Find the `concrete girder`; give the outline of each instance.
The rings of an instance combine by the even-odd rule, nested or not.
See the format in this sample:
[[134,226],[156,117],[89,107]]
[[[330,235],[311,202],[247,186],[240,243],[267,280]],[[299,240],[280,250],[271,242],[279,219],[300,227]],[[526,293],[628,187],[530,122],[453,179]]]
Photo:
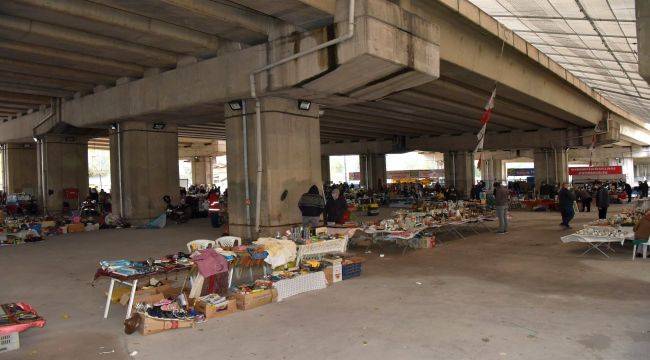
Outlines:
[[356,126],[378,128],[388,130],[391,135],[399,134],[402,135],[420,135],[424,132],[430,134],[441,134],[445,132],[439,126],[425,123],[413,124],[412,122],[404,121],[400,118],[397,122],[395,119],[388,119],[376,116],[370,116],[366,114],[341,111],[341,109],[328,109],[323,117],[321,117],[321,123],[342,122],[342,125],[349,124]]
[[30,105],[15,103],[4,102],[0,101],[0,107],[6,108],[10,108],[18,110],[25,110],[36,107],[35,105]]
[[36,0],[5,0],[0,3],[0,11],[10,15],[27,17],[33,19],[93,33],[97,33],[131,42],[171,51],[198,55],[215,54],[220,45],[220,40],[215,36],[192,30],[169,23],[110,7],[83,0],[60,0],[56,1]]
[[358,104],[339,109],[343,111],[371,115],[376,118],[384,118],[391,121],[411,122],[415,125],[430,124],[451,133],[460,133],[470,131],[475,128],[475,122],[471,119],[465,118],[459,115],[419,108],[413,108],[402,105],[386,100],[365,104]]
[[444,132],[464,132],[471,131],[473,127],[460,124],[454,121],[449,121],[446,119],[415,115],[418,112],[405,106],[401,107],[400,111],[394,106],[386,104],[386,100],[376,102],[369,104],[358,104],[344,107],[337,110],[354,114],[368,115],[375,119],[382,119],[391,122],[394,126],[396,121],[401,124],[406,124],[417,127],[424,125],[431,125]]
[[[478,118],[457,113],[456,110],[452,111],[439,108],[435,108],[431,106],[425,106],[421,101],[405,101],[401,100],[397,97],[391,97],[380,102],[389,107],[405,109],[404,111],[410,108],[416,109],[417,113],[424,116],[429,116],[440,119],[444,119],[465,125],[475,129],[479,128],[478,124],[480,124],[480,117]],[[513,126],[508,126],[501,123],[494,123],[493,126],[494,130],[503,131],[513,130]]]
[[281,1],[273,0],[230,0],[244,6],[280,19],[299,28],[306,29],[311,29],[324,26],[331,22],[332,15],[331,14],[335,12],[336,0],[285,0]]
[[[441,75],[446,76],[443,63],[449,63],[472,73],[505,85],[521,94],[525,94],[546,112],[546,109],[562,110],[591,124],[595,124],[602,119],[603,110],[607,108],[626,117],[635,117],[589,88],[585,83],[574,77],[527,42],[470,3],[465,0],[400,0],[400,5],[405,9],[439,26],[441,39],[440,44]],[[500,53],[502,43],[506,45],[502,57]],[[635,118],[637,123],[641,125],[641,120]]]
[[[523,103],[511,100],[502,95],[500,90],[498,92],[493,113],[493,116],[507,116],[515,120],[530,123],[540,127],[555,128],[564,128],[572,124],[551,114],[544,113]],[[450,100],[457,100],[461,99],[465,102],[472,102],[470,107],[483,112],[486,100],[491,94],[491,90],[487,91],[466,84],[462,84],[447,78],[444,78],[416,89],[430,96],[434,96]]]
[[[323,155],[339,155],[369,153],[387,153],[417,151],[473,151],[476,145],[476,133],[465,133],[464,134],[454,135],[407,137],[405,147],[401,149],[395,149],[392,140],[386,140],[350,142],[333,142],[321,144],[321,151]],[[539,148],[559,148],[588,146],[591,138],[590,134],[581,129],[553,130],[547,129],[530,131],[488,132],[485,139],[484,150],[509,150]]]
[[0,101],[15,103],[20,104],[27,104],[36,105],[50,102],[51,98],[49,97],[36,95],[18,94],[4,91],[0,91]]
[[145,70],[145,67],[135,64],[122,62],[110,59],[106,59],[48,47],[1,39],[0,40],[0,53],[2,57],[17,60],[27,61],[49,65],[76,69],[86,71],[90,71],[117,77],[129,76],[132,77],[141,77]]
[[[325,101],[330,97],[347,97],[349,102],[371,101],[386,94],[431,81],[437,77],[436,25],[424,22],[413,15],[401,12],[399,7],[387,2],[374,0],[360,0],[355,35],[352,39],[337,46],[336,51],[325,49],[284,64],[256,77],[259,96],[280,96],[289,98],[318,99]],[[249,74],[270,62],[284,57],[301,49],[308,49],[328,40],[328,29],[319,30],[278,39],[267,45],[258,45],[162,73],[130,82],[92,94],[64,102],[60,116],[68,125],[79,128],[107,126],[110,122],[127,120],[156,121],[165,118],[171,122],[194,109],[212,109],[213,105],[250,96]],[[13,138],[0,128],[0,141],[7,141]],[[400,75],[408,74],[409,82],[404,82]],[[24,121],[35,123],[33,118],[25,117]],[[347,24],[340,23],[342,34]],[[327,53],[335,52],[336,56]]]
[[115,77],[105,75],[98,73],[85,71],[75,70],[68,68],[48,65],[44,65],[33,63],[13,60],[0,58],[0,70],[13,72],[16,73],[28,74],[59,79],[68,80],[97,84],[109,84],[115,82]]
[[5,107],[0,105],[0,113],[5,114],[14,115],[21,112],[23,111],[21,109],[17,109],[13,107]]
[[40,86],[45,88],[60,89],[70,91],[87,91],[93,89],[93,83],[83,82],[46,77],[30,75],[23,73],[19,73],[1,70],[0,71],[0,79],[6,82],[34,86]]
[[177,59],[177,54],[171,52],[112,38],[41,22],[4,15],[0,15],[0,36],[9,39],[44,46],[108,58],[120,61],[127,61],[146,66],[157,67],[166,67],[175,66]]
[[[74,93],[74,91],[70,91],[39,86],[30,85],[23,83],[0,81],[0,90],[9,92],[32,95],[40,95],[46,97],[61,97],[63,98],[72,96]],[[50,102],[49,98],[43,102],[38,104],[46,104]]]
[[214,34],[230,40],[243,42],[249,44],[257,44],[267,40],[268,34],[272,27],[280,23],[275,19],[246,9],[208,0],[141,0],[137,1],[127,0],[93,0],[96,2],[123,10],[147,16],[153,16],[163,21],[179,25],[209,34]]

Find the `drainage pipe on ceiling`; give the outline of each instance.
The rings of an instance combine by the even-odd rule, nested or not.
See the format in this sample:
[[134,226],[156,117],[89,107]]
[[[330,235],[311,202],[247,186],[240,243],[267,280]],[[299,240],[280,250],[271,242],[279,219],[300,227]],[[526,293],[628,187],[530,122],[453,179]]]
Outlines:
[[[261,134],[261,109],[260,101],[256,93],[255,76],[260,73],[315,52],[343,42],[353,38],[355,25],[354,23],[355,5],[355,0],[349,0],[348,32],[344,35],[326,42],[315,47],[295,54],[263,67],[256,70],[249,75],[251,96],[256,101],[255,110],[255,118],[257,157],[257,179],[256,200],[255,231],[259,234],[261,211],[262,171],[263,173]],[[248,146],[248,141],[244,137],[244,146]]]

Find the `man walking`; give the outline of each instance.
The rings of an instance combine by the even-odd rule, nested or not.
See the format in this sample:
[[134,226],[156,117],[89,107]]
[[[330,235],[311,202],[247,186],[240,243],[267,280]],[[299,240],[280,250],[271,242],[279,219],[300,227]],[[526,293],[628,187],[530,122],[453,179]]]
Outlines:
[[624,187],[627,197],[628,202],[629,204],[632,200],[632,188],[630,184],[626,182],[624,182]]
[[507,188],[503,187],[500,182],[495,182],[494,185],[495,207],[499,223],[499,230],[496,232],[499,234],[503,234],[507,233],[507,228],[508,224],[507,219],[507,213],[509,201],[509,194]]
[[597,189],[598,187],[596,198],[596,204],[599,211],[599,219],[607,219],[607,212],[609,204],[609,193],[606,187],[599,180],[596,183]]
[[568,188],[568,183],[564,182],[561,187],[561,189],[558,194],[559,204],[562,217],[562,222],[563,223],[559,224],[567,229],[571,228],[569,224],[575,215],[575,213],[573,205],[576,199],[576,196],[574,192]]

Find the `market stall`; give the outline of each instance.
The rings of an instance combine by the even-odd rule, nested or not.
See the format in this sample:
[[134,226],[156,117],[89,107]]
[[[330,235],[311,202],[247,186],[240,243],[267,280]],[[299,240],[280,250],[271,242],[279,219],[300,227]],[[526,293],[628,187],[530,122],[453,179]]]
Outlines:
[[[142,334],[146,335],[177,328],[192,327],[197,322],[212,318],[225,316],[240,310],[247,310],[287,298],[304,292],[322,289],[336,282],[361,275],[361,259],[346,254],[348,238],[342,234],[332,236],[324,229],[317,235],[302,233],[294,238],[290,229],[283,238],[261,238],[248,245],[233,244],[228,248],[219,248],[220,241],[199,240],[188,243],[191,254],[180,253],[154,260],[140,261],[118,260],[101,262],[94,279],[105,277],[110,279],[104,317],[107,317],[111,302],[119,302],[126,306],[125,332],[131,333],[139,329]],[[263,274],[247,280],[238,278],[234,286],[231,274],[234,269],[261,265],[265,270]],[[216,281],[216,286],[209,286],[213,277]],[[176,279],[169,279],[173,273]],[[222,287],[221,280],[227,281]]]

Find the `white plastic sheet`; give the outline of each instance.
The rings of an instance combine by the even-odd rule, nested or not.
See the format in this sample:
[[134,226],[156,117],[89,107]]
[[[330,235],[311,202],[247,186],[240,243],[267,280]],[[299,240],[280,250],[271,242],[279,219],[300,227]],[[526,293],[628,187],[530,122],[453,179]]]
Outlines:
[[650,122],[650,86],[641,77],[638,72],[638,63],[635,14],[635,0],[468,0],[515,32],[597,91],[624,109]]

